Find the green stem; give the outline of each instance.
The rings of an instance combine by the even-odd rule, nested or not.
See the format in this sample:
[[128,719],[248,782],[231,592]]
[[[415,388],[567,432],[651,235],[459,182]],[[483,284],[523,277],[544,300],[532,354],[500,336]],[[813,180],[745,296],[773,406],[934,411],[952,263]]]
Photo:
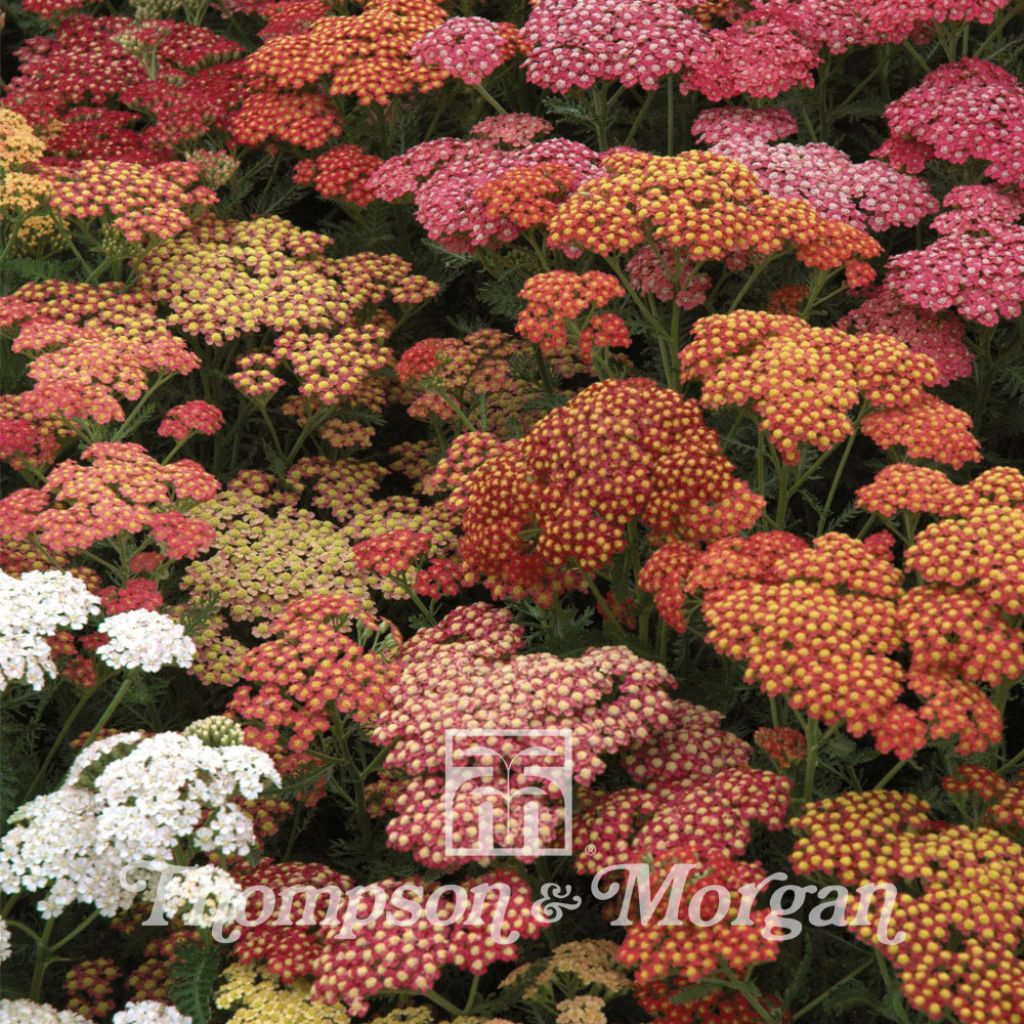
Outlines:
[[49,965],[49,942],[55,927],[56,919],[51,919],[47,921],[36,948],[35,962],[29,992],[30,998],[37,1003],[41,1001],[42,989],[46,971]]
[[50,952],[56,953],[70,943],[80,934],[88,928],[99,915],[99,911],[93,911],[77,926],[69,933],[58,942],[50,947]]
[[477,84],[472,87],[498,114],[503,115],[509,113],[492,94],[481,84]]
[[852,431],[844,449],[839,464],[833,477],[831,485],[819,518],[817,530],[817,537],[822,534],[825,526],[848,459],[857,435],[856,431]]
[[127,672],[124,679],[107,707],[82,744],[83,748],[87,747],[104,727],[111,718],[129,691],[138,674],[138,669],[132,669]]
[[57,737],[46,756],[41,766],[33,778],[26,794],[25,801],[32,799],[38,792],[37,788],[45,778],[48,770],[57,754],[70,734],[78,717],[94,691],[99,687],[97,686],[84,689],[75,706],[67,717]]
[[790,1018],[791,1024],[793,1024],[822,1003],[835,991],[843,985],[861,973],[868,967],[870,963],[866,962],[846,974],[842,978],[801,1008]]
[[886,772],[884,776],[872,787],[875,790],[883,789],[909,761],[904,760],[900,760]]

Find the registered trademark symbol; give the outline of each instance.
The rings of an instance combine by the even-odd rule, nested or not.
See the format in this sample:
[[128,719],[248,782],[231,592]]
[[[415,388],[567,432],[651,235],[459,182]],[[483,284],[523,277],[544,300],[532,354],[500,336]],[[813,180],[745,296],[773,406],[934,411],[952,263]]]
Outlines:
[[593,856],[597,851],[597,846],[591,843],[585,846],[584,851],[588,856]]

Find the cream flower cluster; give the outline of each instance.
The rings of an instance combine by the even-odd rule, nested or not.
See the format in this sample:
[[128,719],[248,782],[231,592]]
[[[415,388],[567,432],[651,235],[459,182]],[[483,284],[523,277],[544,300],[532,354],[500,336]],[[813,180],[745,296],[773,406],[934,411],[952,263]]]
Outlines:
[[16,578],[0,570],[0,694],[13,682],[22,682],[37,690],[42,689],[47,679],[55,678],[57,671],[47,639],[60,630],[81,628],[101,608],[99,599],[90,593],[83,582],[69,573],[57,571],[30,571]]
[[141,887],[126,884],[127,873],[144,861],[170,862],[183,839],[199,852],[246,855],[255,843],[253,820],[236,801],[260,797],[266,783],[280,784],[280,778],[268,754],[246,746],[207,747],[199,738],[164,732],[148,738],[139,732],[118,734],[93,742],[76,759],[62,788],[24,804],[11,816],[11,827],[0,846],[0,891],[44,892],[36,907],[45,918],[57,917],[71,902],[92,904],[109,918],[130,906]]
[[149,673],[173,664],[185,668],[190,667],[196,652],[195,643],[186,636],[183,626],[163,613],[147,609],[137,609],[111,616],[103,620],[97,628],[109,638],[107,643],[97,649],[97,654],[104,663],[115,669],[128,669],[141,668]]

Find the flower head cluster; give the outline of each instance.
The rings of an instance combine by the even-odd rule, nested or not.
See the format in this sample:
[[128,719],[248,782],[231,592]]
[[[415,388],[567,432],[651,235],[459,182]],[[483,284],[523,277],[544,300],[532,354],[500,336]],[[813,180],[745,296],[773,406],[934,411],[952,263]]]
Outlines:
[[140,243],[150,238],[168,239],[178,235],[190,226],[192,215],[217,202],[215,193],[198,183],[198,170],[189,163],[169,163],[148,167],[122,161],[85,160],[75,164],[54,167],[47,173],[51,180],[51,204],[66,220],[107,219],[128,242]]
[[319,156],[299,161],[295,166],[293,178],[299,184],[312,186],[319,195],[325,198],[341,200],[359,207],[367,207],[376,197],[367,184],[368,178],[384,161],[353,144],[344,144],[332,148]]
[[183,442],[192,432],[208,436],[215,434],[224,426],[224,415],[220,409],[203,400],[193,400],[172,407],[164,417],[157,429],[158,436],[171,438]]
[[838,221],[825,219],[803,199],[777,199],[763,190],[754,171],[736,161],[716,153],[689,151],[670,158],[629,150],[620,150],[607,153],[602,162],[607,174],[584,182],[557,211],[549,225],[549,245],[567,251],[580,249],[606,256],[629,252],[642,245],[656,243],[672,254],[682,256],[683,272],[689,277],[688,261],[694,263],[764,257],[794,246],[799,260],[809,266],[826,269],[847,264],[857,265],[881,253],[880,245],[864,232]]
[[1015,881],[1024,869],[1024,851],[1019,844],[988,827],[975,828],[934,822],[928,817],[929,805],[913,795],[878,790],[847,793],[809,805],[792,824],[800,835],[790,857],[794,871],[826,875],[849,887],[888,882],[899,889],[888,926],[889,936],[904,932],[904,941],[887,945],[879,942],[878,900],[872,903],[865,923],[848,925],[861,941],[871,944],[894,967],[904,996],[912,1008],[934,1021],[945,1015],[967,1024],[1011,1019],[1019,1008],[1018,994],[1024,985],[1024,966],[1016,953],[1024,934],[1024,897]]
[[[384,162],[368,181],[378,198],[393,201],[411,192],[415,199],[417,219],[432,240],[457,253],[513,241],[521,231],[551,217],[551,206],[582,181],[600,174],[599,155],[582,144],[561,138],[530,141],[535,134],[549,130],[546,122],[521,124],[510,120],[513,115],[481,122],[487,128],[469,139],[441,138],[422,143]],[[523,188],[538,175],[552,182],[541,197],[522,196]],[[521,179],[522,168],[544,168]]]
[[236,622],[254,623],[255,636],[269,636],[268,625],[257,620],[276,618],[292,602],[313,593],[325,593],[343,586],[349,594],[361,600],[368,600],[368,592],[355,566],[349,536],[335,525],[317,517],[310,510],[291,508],[286,496],[259,494],[247,489],[244,480],[200,511],[216,528],[211,557],[190,563],[182,584],[196,599],[211,598]]
[[146,609],[138,609],[109,616],[99,624],[98,629],[107,639],[97,650],[97,656],[106,664],[115,669],[141,669],[147,672],[155,672],[172,664],[188,669],[195,652],[195,644],[186,636],[182,625],[160,612]]
[[706,109],[700,112],[691,124],[691,135],[703,145],[711,146],[736,140],[768,143],[797,134],[798,126],[796,118],[790,111],[780,107],[768,107],[756,108],[737,106],[720,106]]
[[527,82],[560,95],[574,88],[589,89],[598,82],[617,82],[626,87],[639,87],[647,91],[655,90],[666,75],[679,73],[702,38],[699,24],[682,6],[659,0],[629,0],[625,3],[612,0],[536,0],[521,32],[527,47],[525,66]]
[[857,490],[857,502],[870,512],[889,518],[902,511],[937,516],[968,516],[986,506],[995,505],[1011,509],[1024,508],[1024,474],[1012,467],[1002,466],[987,470],[965,485],[956,485],[941,471],[926,467],[898,463],[882,468],[872,482]]
[[907,344],[912,351],[930,356],[938,368],[937,385],[945,386],[954,381],[972,375],[974,356],[965,341],[966,332],[962,321],[953,314],[928,312],[907,304],[891,287],[881,287],[870,294],[856,307],[840,319],[837,324],[840,329],[854,333],[884,334],[896,337]]
[[275,34],[247,58],[247,68],[252,75],[266,79],[282,91],[297,91],[327,77],[330,96],[354,96],[361,105],[387,104],[392,97],[415,91],[428,92],[441,86],[447,76],[444,71],[427,67],[412,58],[410,51],[413,44],[445,21],[447,15],[443,8],[431,0],[369,0],[357,14],[319,17],[308,27],[299,23],[292,31]]
[[110,1017],[118,1004],[114,997],[117,982],[122,973],[113,958],[102,957],[95,959],[83,960],[69,969],[65,975],[64,988],[68,998],[68,1009],[91,1019]]
[[262,1024],[270,1020],[277,1024],[349,1024],[350,1017],[341,1006],[329,1006],[311,998],[309,982],[299,980],[283,985],[265,970],[238,961],[225,968],[215,998],[215,1005],[229,1014],[228,1024]]
[[797,86],[814,88],[813,70],[822,62],[816,47],[806,46],[798,34],[777,20],[760,18],[757,11],[724,29],[713,29],[701,38],[680,81],[680,92],[697,91],[713,103],[743,95],[758,99],[773,98]]
[[1024,205],[1017,199],[1003,195],[993,188],[975,187],[952,189],[943,200],[944,212],[933,219],[932,226],[941,237],[924,248],[897,254],[888,260],[885,284],[905,302],[931,312],[954,310],[966,319],[994,327],[1000,320],[1019,318],[1024,301]]
[[523,996],[525,1002],[539,1001],[544,995],[555,992],[587,990],[609,998],[627,994],[632,988],[631,978],[617,959],[618,946],[609,940],[588,939],[563,943],[556,947],[547,958],[517,967],[502,981],[500,987],[506,989],[522,983],[528,973],[532,983]]
[[394,652],[367,650],[359,640],[361,632],[375,638],[388,634],[388,624],[378,622],[355,600],[341,593],[308,596],[292,602],[266,628],[272,638],[250,650],[242,662],[242,675],[249,685],[236,687],[227,710],[245,723],[246,742],[269,751],[281,746],[301,754],[331,726],[331,711],[348,713],[361,722],[375,717],[387,700],[396,675]]
[[466,488],[460,555],[467,569],[480,574],[496,596],[528,593],[541,597],[578,584],[579,574],[601,568],[626,546],[626,525],[636,518],[654,534],[698,543],[745,529],[758,519],[764,502],[734,475],[733,465],[723,456],[717,435],[703,423],[698,404],[643,378],[602,381],[581,391],[565,405],[546,415],[524,438],[512,441],[474,472]]
[[[162,466],[139,445],[133,443],[99,442],[82,451],[82,462],[64,461],[54,468],[41,488],[17,490],[0,502],[5,521],[1,535],[15,540],[36,535],[41,545],[58,552],[87,548],[122,532],[135,533],[154,528],[159,533],[163,518],[172,513],[162,511],[182,502],[203,502],[215,496],[220,484],[196,463],[186,459]],[[211,540],[207,531],[200,531],[187,546],[192,558]],[[192,521],[186,516],[176,512],[175,525],[185,525]]]
[[35,387],[19,396],[19,409],[33,420],[59,417],[69,420],[92,420],[100,424],[123,421],[125,416],[122,400],[135,401],[144,394],[154,375],[188,374],[199,366],[199,360],[182,341],[157,325],[152,332],[135,329],[135,324],[121,330],[99,317],[86,319],[87,326],[79,326],[65,320],[36,317],[22,321],[11,351],[24,354],[32,361],[27,372]]
[[[460,917],[457,899],[451,888],[414,877],[387,878],[366,887],[355,887],[342,900],[340,920],[324,926],[324,952],[317,964],[313,992],[314,998],[330,1005],[341,1002],[352,1016],[366,1016],[370,998],[383,991],[419,993],[433,989],[445,967],[453,966],[476,976],[483,975],[493,963],[516,960],[518,941],[538,938],[544,926],[532,913],[533,895],[529,884],[520,876],[508,870],[494,870],[475,877],[473,883],[483,894],[478,907]],[[381,897],[400,897],[421,910],[433,901],[435,913],[419,913],[406,927],[396,926],[382,915],[365,913]],[[453,923],[434,923],[432,918]],[[504,941],[495,941],[496,932]],[[517,941],[507,941],[515,933]]]
[[341,132],[342,123],[328,97],[318,94],[267,91],[263,92],[247,92],[239,109],[230,116],[229,129],[232,139],[240,145],[258,146],[272,140],[309,150],[316,150]]
[[800,730],[786,727],[761,727],[756,730],[753,737],[755,745],[768,756],[778,768],[784,770],[805,760],[807,751],[806,738]]
[[824,217],[837,219],[861,229],[880,232],[895,226],[911,227],[938,209],[938,203],[925,180],[901,172],[877,159],[855,164],[843,151],[824,143],[768,145],[766,141],[737,134],[722,138],[713,148],[755,170],[762,188],[777,198],[798,198],[807,202]]
[[449,19],[417,40],[410,49],[410,57],[425,66],[438,68],[467,84],[474,85],[479,84],[499,67],[519,54],[523,48],[515,25],[507,22],[496,23],[480,17],[457,17]]
[[[923,391],[938,379],[936,365],[928,355],[913,352],[903,341],[886,334],[849,334],[834,328],[818,328],[795,316],[742,310],[701,318],[692,329],[693,339],[679,355],[683,378],[703,381],[701,403],[710,409],[750,403],[768,437],[787,463],[797,463],[803,443],[825,452],[849,436],[855,430],[851,414],[861,401],[870,409],[863,430],[883,447],[902,445],[918,457],[926,457],[958,466],[978,458],[977,441],[970,432],[970,417]],[[892,418],[902,413],[908,417],[903,421]]]
[[[507,610],[478,604],[456,609],[437,626],[422,631],[405,644],[402,676],[380,715],[373,735],[375,742],[391,747],[384,768],[410,776],[395,801],[396,814],[388,824],[388,843],[432,867],[451,868],[472,859],[448,854],[443,846],[445,738],[450,729],[563,729],[573,735],[572,775],[587,787],[606,769],[603,758],[670,726],[668,690],[675,682],[662,667],[639,658],[622,647],[593,648],[577,658],[563,659],[544,653],[520,654],[524,635]],[[501,797],[493,787],[468,785],[456,793],[451,827],[458,848],[471,848],[481,803]],[[496,840],[501,847],[530,846],[527,824],[514,815],[495,815]],[[493,752],[483,755],[481,764],[493,773],[530,744],[529,736],[495,738]],[[532,842],[553,847],[563,809],[555,791]],[[528,757],[513,775],[527,769],[532,762]],[[555,751],[552,771],[563,763]]]
[[920,84],[889,104],[885,112],[891,136],[876,152],[898,166],[904,166],[914,173],[920,172],[928,161],[937,159],[960,165],[973,158],[987,162],[986,174],[1003,185],[1024,185],[1024,87],[1012,73],[996,64],[973,57],[967,57],[955,63],[944,64],[929,73]]
[[62,630],[82,628],[99,610],[100,601],[80,579],[68,572],[31,570],[16,577],[0,570],[0,694],[12,682],[22,682],[38,690],[58,674],[52,650],[47,640]]
[[631,343],[629,329],[619,315],[608,312],[596,312],[626,293],[614,276],[598,271],[592,271],[581,274],[568,271],[551,271],[529,277],[518,295],[527,302],[517,319],[516,329],[526,339],[539,346],[542,352],[560,351],[568,346],[570,331],[578,345],[580,356],[585,365],[590,365],[592,348],[627,348]]
[[239,798],[258,798],[266,783],[280,784],[280,778],[267,754],[244,746],[208,748],[198,738],[165,732],[146,738],[142,733],[119,733],[93,742],[77,756],[62,787],[17,809],[0,849],[0,884],[5,892],[44,892],[37,905],[44,917],[56,917],[72,902],[90,903],[107,918],[130,906],[151,880],[144,873],[136,887],[123,885],[122,871],[145,859],[174,863],[174,849],[186,839],[194,849],[207,853],[246,854],[255,844],[252,819],[235,803]]

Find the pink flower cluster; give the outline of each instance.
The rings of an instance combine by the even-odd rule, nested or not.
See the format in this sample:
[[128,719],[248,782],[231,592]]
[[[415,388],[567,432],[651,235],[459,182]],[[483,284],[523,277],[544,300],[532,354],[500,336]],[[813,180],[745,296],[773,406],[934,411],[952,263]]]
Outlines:
[[619,83],[627,87],[638,87],[650,91],[658,88],[661,78],[681,71],[703,36],[699,24],[678,5],[662,0],[536,0],[521,33],[529,49],[525,65],[527,82],[560,95],[575,87],[587,89],[599,81]]
[[546,139],[538,142],[520,141],[526,132],[537,132],[536,117],[524,125],[520,115],[509,115],[510,135],[517,140],[503,145],[494,138],[502,136],[504,117],[492,118],[482,124],[488,136],[467,139],[441,138],[416,145],[403,154],[385,161],[368,179],[368,186],[380,198],[391,202],[411,192],[415,200],[416,217],[430,238],[454,252],[468,252],[480,247],[513,241],[519,234],[519,228],[508,217],[490,212],[485,199],[477,197],[482,187],[513,169],[547,163],[563,165],[574,175],[576,184],[601,174],[599,154],[580,143],[561,138]]
[[880,231],[896,226],[910,227],[938,209],[938,203],[925,180],[901,172],[876,159],[856,164],[842,151],[824,143],[768,145],[765,141],[737,135],[721,137],[711,148],[741,162],[755,171],[763,188],[778,198],[803,198],[823,216],[840,220],[859,228]]
[[482,17],[457,17],[449,19],[417,41],[410,50],[411,56],[424,65],[440,68],[467,84],[479,84],[521,50],[517,27],[507,22],[496,23]]
[[954,188],[944,199],[945,212],[933,220],[932,226],[940,235],[938,240],[924,248],[899,254],[889,259],[885,284],[906,302],[930,311],[954,310],[966,319],[992,327],[1002,320],[1019,317],[1024,303],[1024,226],[1019,198],[1005,196],[992,187]]
[[891,135],[875,153],[916,174],[931,160],[942,160],[955,164],[964,164],[971,158],[987,162],[986,174],[1001,184],[1024,186],[1024,88],[1012,73],[993,63],[969,56],[955,63],[941,65],[926,76],[919,86],[906,92],[886,108],[885,116]]

